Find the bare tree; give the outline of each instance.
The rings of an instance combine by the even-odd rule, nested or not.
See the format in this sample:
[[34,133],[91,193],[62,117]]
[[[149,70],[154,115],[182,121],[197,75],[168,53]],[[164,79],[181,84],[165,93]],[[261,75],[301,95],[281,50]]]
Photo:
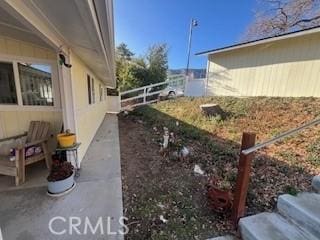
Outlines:
[[248,28],[244,36],[243,40],[252,40],[265,37],[269,37],[278,35],[294,31],[308,28],[320,25],[320,0],[258,0],[258,3],[254,21]]

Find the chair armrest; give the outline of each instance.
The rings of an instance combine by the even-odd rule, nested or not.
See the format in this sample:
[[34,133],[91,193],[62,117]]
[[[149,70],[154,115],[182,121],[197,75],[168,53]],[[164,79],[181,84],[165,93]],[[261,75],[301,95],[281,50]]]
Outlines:
[[36,145],[47,142],[49,140],[47,139],[41,139],[39,140],[35,140],[35,141],[24,144],[17,147],[17,149],[21,149],[26,148],[31,146]]
[[27,132],[25,132],[25,133],[17,135],[14,136],[1,139],[0,138],[0,142],[11,141],[9,140],[17,139],[22,137],[27,136]]

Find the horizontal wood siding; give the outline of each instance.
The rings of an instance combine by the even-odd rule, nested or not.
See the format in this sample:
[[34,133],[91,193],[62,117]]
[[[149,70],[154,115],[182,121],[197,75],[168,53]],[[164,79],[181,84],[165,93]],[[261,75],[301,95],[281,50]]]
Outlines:
[[27,57],[41,59],[51,60],[55,60],[57,59],[57,55],[56,54],[53,50],[49,49],[30,43],[1,36],[0,37],[0,54],[10,55],[17,56]]
[[208,73],[208,95],[235,96],[273,96],[294,97],[309,96],[320,97],[320,83],[319,79],[320,75],[320,33],[317,33],[294,38],[231,51],[222,53],[213,54],[209,56]]

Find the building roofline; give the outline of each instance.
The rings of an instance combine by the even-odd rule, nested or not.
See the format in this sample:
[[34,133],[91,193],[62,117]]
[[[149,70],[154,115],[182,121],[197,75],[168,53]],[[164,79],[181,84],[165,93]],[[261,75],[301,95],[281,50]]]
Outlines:
[[318,32],[320,32],[320,26],[310,28],[296,31],[283,34],[271,37],[268,37],[251,41],[242,43],[240,43],[219,48],[200,52],[195,54],[195,55],[199,56],[202,55],[206,55],[218,53],[225,52],[242,48],[249,47],[261,44],[277,41],[292,38],[301,36]]

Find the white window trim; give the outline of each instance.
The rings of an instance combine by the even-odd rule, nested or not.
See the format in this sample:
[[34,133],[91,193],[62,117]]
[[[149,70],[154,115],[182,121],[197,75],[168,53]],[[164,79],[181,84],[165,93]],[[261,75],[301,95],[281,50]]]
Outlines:
[[[5,62],[12,63],[13,67],[15,85],[16,89],[17,99],[17,104],[0,104],[0,111],[61,111],[61,103],[59,93],[60,93],[59,86],[58,66],[56,61],[52,60],[35,58],[9,55],[5,54],[0,54],[0,62]],[[52,83],[52,96],[54,100],[54,106],[41,106],[23,105],[23,101],[22,98],[20,81],[18,69],[18,62],[26,62],[36,64],[45,64],[50,65],[51,69]]]
[[[89,103],[89,101],[88,100],[88,105],[89,107],[94,106],[100,102],[101,101],[97,101],[97,93],[96,88],[97,82],[95,78],[94,74],[92,74],[92,72],[87,71],[86,74],[86,81],[89,79],[87,78],[89,75],[90,82],[89,80],[90,84],[90,89],[91,103]],[[88,85],[87,87],[87,93],[88,91]]]
[[[104,91],[105,85],[98,79],[95,76],[90,70],[87,70],[85,73],[85,77],[87,82],[87,76],[91,77],[90,78],[91,90],[91,103],[90,105],[88,100],[87,103],[87,107],[83,108],[77,108],[77,112],[83,114],[88,112],[92,109],[101,104],[102,104],[106,103],[107,99],[107,94],[104,93]],[[103,89],[102,96],[102,101],[100,101],[99,91],[99,87],[101,84]],[[92,82],[93,81],[94,81],[95,93],[95,98],[93,102]],[[88,87],[87,85],[86,91],[88,94]],[[98,89],[98,93],[97,91]]]

